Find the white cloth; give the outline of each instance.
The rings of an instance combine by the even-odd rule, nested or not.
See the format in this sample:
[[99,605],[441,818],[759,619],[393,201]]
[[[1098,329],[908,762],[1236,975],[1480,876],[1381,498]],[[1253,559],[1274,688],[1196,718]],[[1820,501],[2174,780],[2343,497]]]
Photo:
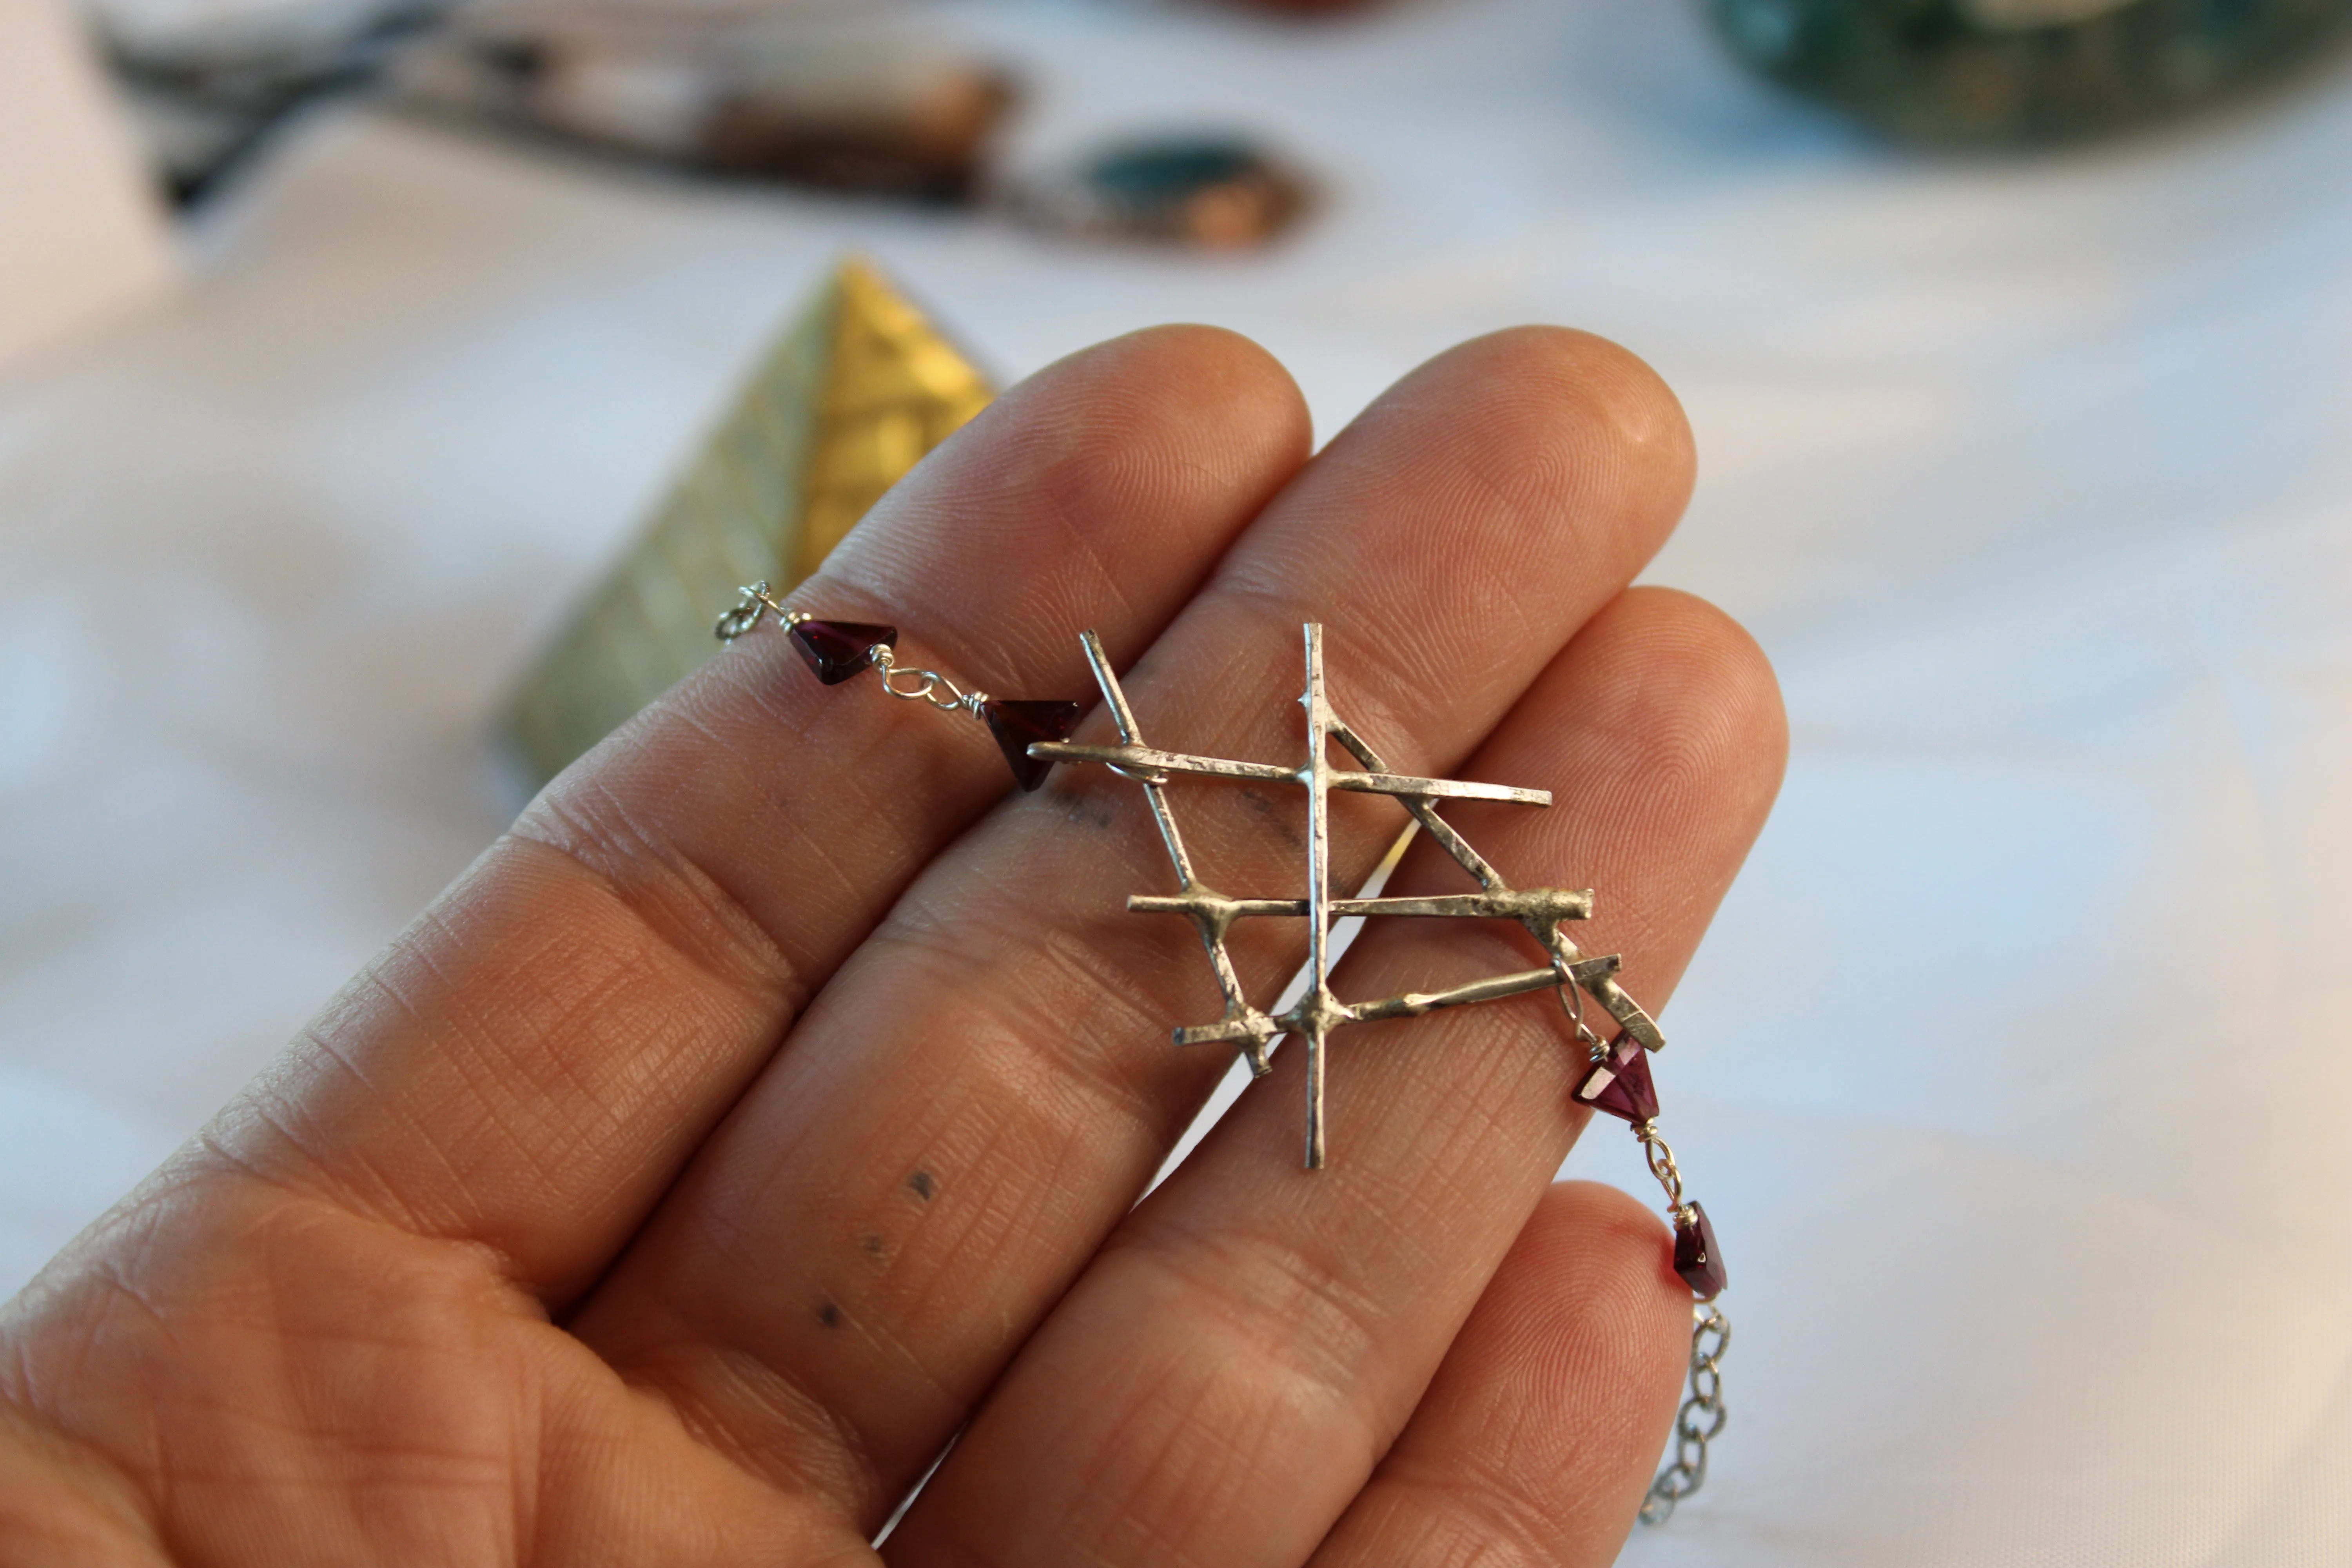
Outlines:
[[68,14],[52,0],[0,0],[0,367],[7,366],[148,305],[170,289],[176,271],[164,223],[130,138]]
[[[2032,160],[1888,153],[1744,80],[1663,0],[1464,0],[1320,27],[1036,1],[953,16],[1034,63],[1033,159],[1121,128],[1224,121],[1268,132],[1332,179],[1330,210],[1296,243],[1263,258],[1200,259],[1045,243],[986,220],[669,184],[352,113],[320,116],[201,229],[194,294],[163,319],[0,392],[0,1289],[8,1288],[195,1125],[500,826],[515,803],[485,740],[491,705],[557,615],[608,559],[766,334],[841,248],[867,248],[1008,376],[1105,334],[1173,317],[1213,321],[1258,337],[1297,370],[1326,432],[1417,360],[1471,332],[1529,319],[1591,326],[1645,353],[1686,399],[1703,455],[1691,517],[1651,575],[1713,596],[1757,630],[1786,682],[1795,747],[1781,805],[1672,1009],[1659,1072],[1678,1152],[1727,1249],[1730,1423],[1705,1494],[1625,1554],[1638,1564],[2094,1564],[2274,1568],[2352,1562],[2352,1410],[2343,1205],[2352,1186],[2352,74],[2336,66],[2283,97],[2129,143]],[[1629,1142],[1604,1126],[1570,1163],[1646,1192]]]

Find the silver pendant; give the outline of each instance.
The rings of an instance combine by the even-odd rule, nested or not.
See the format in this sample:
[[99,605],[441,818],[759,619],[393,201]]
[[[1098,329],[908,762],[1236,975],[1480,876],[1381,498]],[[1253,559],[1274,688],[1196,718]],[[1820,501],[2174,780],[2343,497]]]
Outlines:
[[[1615,1017],[1626,1035],[1652,1052],[1664,1044],[1653,1020],[1614,981],[1619,956],[1587,959],[1559,929],[1564,921],[1590,918],[1591,891],[1552,888],[1516,889],[1437,813],[1439,801],[1467,799],[1549,807],[1549,792],[1396,774],[1332,709],[1325,684],[1320,625],[1304,626],[1306,757],[1299,764],[1264,763],[1161,751],[1144,745],[1131,709],[1096,634],[1083,633],[1084,650],[1120,736],[1115,747],[1047,742],[1028,747],[1030,756],[1057,762],[1102,764],[1141,784],[1181,885],[1174,896],[1136,895],[1127,900],[1131,912],[1184,914],[1195,925],[1225,1001],[1220,1022],[1174,1029],[1179,1046],[1231,1041],[1260,1078],[1271,1070],[1269,1049],[1276,1039],[1294,1033],[1306,1042],[1307,1087],[1304,1164],[1317,1170],[1326,1163],[1325,1077],[1329,1036],[1345,1024],[1396,1018],[1549,989],[1558,993],[1584,1044],[1599,1045],[1580,1017],[1580,986]],[[1331,921],[1346,916],[1509,919],[1521,923],[1551,957],[1547,967],[1495,975],[1434,992],[1406,993],[1352,1004],[1339,1000],[1328,986]],[[1299,785],[1308,794],[1306,899],[1230,898],[1201,881],[1165,794],[1170,775],[1178,773]],[[1334,789],[1398,797],[1417,822],[1480,886],[1479,893],[1412,898],[1334,899],[1328,804]],[[1266,1014],[1245,996],[1225,942],[1235,921],[1258,917],[1307,919],[1310,951],[1307,989],[1295,1006],[1278,1016]],[[1334,742],[1353,756],[1360,769],[1338,769],[1328,755]]]

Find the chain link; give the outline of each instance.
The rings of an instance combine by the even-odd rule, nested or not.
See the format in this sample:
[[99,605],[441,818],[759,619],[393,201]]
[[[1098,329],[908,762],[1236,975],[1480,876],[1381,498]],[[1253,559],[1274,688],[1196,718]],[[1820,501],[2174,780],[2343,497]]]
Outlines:
[[1673,1458],[1656,1476],[1640,1509],[1639,1519],[1646,1525],[1661,1525],[1670,1518],[1678,1503],[1699,1489],[1706,1479],[1708,1444],[1723,1430],[1727,1417],[1721,1395],[1719,1363],[1730,1341],[1728,1318],[1713,1303],[1694,1304],[1694,1330],[1688,1377],[1689,1393],[1675,1416]]
[[1679,1222],[1684,1218],[1685,1202],[1681,1177],[1672,1151],[1652,1120],[1635,1123],[1632,1131],[1643,1145],[1648,1168],[1665,1192],[1670,1215]]
[[[1688,1375],[1688,1393],[1676,1415],[1672,1458],[1656,1476],[1640,1510],[1643,1524],[1659,1525],[1670,1518],[1679,1501],[1698,1490],[1706,1479],[1708,1443],[1721,1432],[1727,1418],[1722,1399],[1719,1362],[1729,1342],[1728,1318],[1714,1303],[1695,1303],[1692,1349]],[[1636,1123],[1632,1130],[1643,1146],[1647,1166],[1666,1194],[1669,1215],[1678,1226],[1691,1223],[1695,1215],[1685,1202],[1681,1176],[1672,1150],[1653,1120]]]
[[[991,700],[983,691],[964,692],[949,678],[934,670],[900,668],[896,662],[894,649],[887,644],[875,644],[869,654],[881,675],[883,689],[890,696],[903,700],[925,701],[945,711],[967,711],[975,718],[982,718],[981,708]],[[915,684],[904,688],[893,682],[903,677]]]
[[1553,989],[1571,1026],[1577,1041],[1587,1047],[1590,1062],[1597,1066],[1607,1059],[1608,1047],[1585,1021],[1581,991],[1570,973],[1568,958],[1556,951],[1553,955],[1554,968],[1560,977],[1560,983]]
[[729,644],[756,628],[766,616],[772,613],[781,623],[793,618],[772,595],[770,582],[763,580],[740,588],[737,604],[719,616],[714,625],[714,635],[723,643]]

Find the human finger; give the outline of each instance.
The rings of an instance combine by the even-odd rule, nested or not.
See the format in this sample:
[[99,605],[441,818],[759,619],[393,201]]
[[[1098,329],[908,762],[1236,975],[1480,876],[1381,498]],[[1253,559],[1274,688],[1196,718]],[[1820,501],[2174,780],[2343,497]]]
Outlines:
[[[817,684],[780,634],[754,635],[666,695],[550,786],[504,837],[314,1021],[299,1045],[216,1121],[197,1158],[313,1191],[422,1233],[480,1244],[523,1288],[558,1302],[596,1276],[775,1046],[792,1019],[929,858],[1007,793],[1005,764],[980,726]],[[1294,385],[1262,350],[1221,331],[1172,327],[1139,333],[1073,356],[1009,392],[892,489],[794,598],[846,619],[902,626],[900,651],[1013,696],[1083,696],[1087,668],[1067,629],[1094,622],[1129,658],[1183,605],[1234,535],[1306,457],[1308,423]]]
[[[894,1560],[909,1564],[959,1562],[1290,1564],[1303,1561],[1370,1478],[1588,1116],[1571,1099],[1586,1058],[1560,1008],[1542,994],[1338,1031],[1328,1084],[1329,1168],[1299,1169],[1304,1053],[1286,1046],[1271,1078],[1248,1091],[1187,1163],[1135,1211],[1021,1353],[894,1539]],[[1662,1005],[1762,822],[1780,776],[1784,732],[1773,679],[1751,639],[1704,602],[1658,589],[1622,594],[1583,628],[1465,768],[1468,776],[1551,790],[1551,809],[1464,803],[1444,815],[1514,883],[1598,889],[1596,919],[1574,931],[1580,947],[1623,954],[1625,986]],[[1439,989],[1543,963],[1531,938],[1504,921],[1392,919],[1368,927],[1333,982],[1352,1000]],[[1400,869],[1392,893],[1458,891],[1469,879],[1426,843]],[[1349,693],[1335,684],[1331,700],[1350,721]]]
[[1617,1188],[1567,1182],[1546,1193],[1477,1301],[1402,1431],[1310,1561],[1312,1568],[1477,1562],[1484,1568],[1600,1568],[1616,1560],[1644,1495],[1675,1409],[1691,1326],[1688,1289],[1665,1266],[1657,1218]]
[[[1123,913],[1120,894],[1170,886],[1168,861],[1132,784],[1066,769],[1052,787],[987,820],[921,879],[802,1020],[792,1042],[575,1321],[577,1331],[763,1475],[832,1491],[850,1511],[875,1520],[930,1460],[1130,1204],[1223,1067],[1222,1050],[1171,1051],[1166,1029],[1214,1008],[1198,948],[1163,924]],[[1444,771],[1473,749],[1591,611],[1615,595],[1664,537],[1688,490],[1691,455],[1678,407],[1654,374],[1621,349],[1581,334],[1529,329],[1466,344],[1410,375],[1334,441],[1269,507],[1126,682],[1149,741],[1233,757],[1295,756],[1299,623],[1322,619],[1363,716],[1408,772]],[[1269,786],[1213,786],[1183,796],[1183,836],[1203,875],[1244,890],[1297,886],[1298,803]],[[1335,814],[1343,873],[1369,870],[1402,816],[1393,804],[1358,796]],[[1263,1001],[1297,958],[1297,935],[1265,929],[1235,937],[1238,978]]]

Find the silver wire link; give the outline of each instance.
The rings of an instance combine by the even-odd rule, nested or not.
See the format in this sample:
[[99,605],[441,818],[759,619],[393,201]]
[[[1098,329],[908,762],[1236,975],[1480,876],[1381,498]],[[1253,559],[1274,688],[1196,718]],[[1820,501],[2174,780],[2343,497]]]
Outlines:
[[1572,1027],[1575,1038],[1587,1048],[1591,1061],[1597,1065],[1607,1058],[1607,1046],[1585,1021],[1581,989],[1570,972],[1568,959],[1555,951],[1553,956],[1554,967],[1562,983],[1555,988],[1555,994]]
[[[869,654],[881,675],[883,689],[889,695],[901,700],[925,701],[944,711],[965,711],[976,719],[984,719],[981,708],[992,699],[983,691],[964,692],[949,678],[933,670],[903,668],[896,663],[894,649],[887,644],[876,644]],[[903,677],[915,684],[903,688],[893,682]]]
[[1673,1459],[1656,1475],[1638,1515],[1644,1525],[1661,1525],[1670,1518],[1678,1503],[1699,1489],[1706,1476],[1708,1443],[1722,1432],[1727,1417],[1721,1395],[1719,1363],[1730,1339],[1728,1318],[1714,1303],[1696,1303],[1687,1396],[1678,1411],[1675,1429]]
[[766,616],[772,613],[780,622],[788,623],[802,616],[787,611],[772,595],[771,584],[764,580],[740,587],[737,604],[719,616],[714,625],[714,635],[723,643],[729,644],[756,628]]
[[[1677,1503],[1698,1490],[1706,1479],[1708,1443],[1722,1431],[1727,1418],[1721,1396],[1719,1361],[1727,1346],[1730,1333],[1728,1320],[1717,1304],[1694,1302],[1694,1327],[1687,1396],[1678,1411],[1675,1427],[1673,1458],[1655,1478],[1638,1514],[1643,1524],[1659,1525],[1670,1518]],[[1647,1165],[1667,1197],[1669,1216],[1679,1227],[1696,1218],[1685,1198],[1682,1179],[1673,1153],[1654,1120],[1633,1124],[1633,1131],[1643,1146]]]
[[1681,1178],[1672,1152],[1653,1120],[1634,1124],[1632,1131],[1643,1145],[1648,1167],[1667,1195],[1670,1218],[1684,1219],[1685,1202]]

